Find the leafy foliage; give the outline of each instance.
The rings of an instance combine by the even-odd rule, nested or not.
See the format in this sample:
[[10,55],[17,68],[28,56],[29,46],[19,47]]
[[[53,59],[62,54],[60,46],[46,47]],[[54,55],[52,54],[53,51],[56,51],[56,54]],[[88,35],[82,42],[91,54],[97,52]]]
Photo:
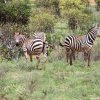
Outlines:
[[60,16],[60,0],[35,0],[35,3],[38,8],[43,8],[48,9],[54,14],[58,16]]
[[29,19],[30,13],[31,8],[26,4],[29,2],[19,1],[21,2],[17,2],[11,3],[13,2],[7,3],[8,4],[2,3],[0,1],[0,22],[4,23],[11,22],[15,23],[26,24],[27,23]]
[[35,31],[40,31],[49,32],[53,32],[54,31],[54,27],[55,19],[53,15],[49,13],[45,13],[44,11],[44,13],[42,12],[38,14],[37,14],[31,18],[31,20],[32,26]]
[[85,23],[89,24],[87,23],[91,21],[91,16],[92,16],[91,12],[87,9],[86,10],[87,3],[86,2],[82,2],[82,0],[76,0],[78,1],[73,0],[69,1],[71,0],[63,0],[61,3],[62,6],[63,4],[62,9],[62,15],[68,20],[68,24],[71,29],[73,30],[77,29],[77,27],[83,28],[82,27],[85,25],[87,24]]

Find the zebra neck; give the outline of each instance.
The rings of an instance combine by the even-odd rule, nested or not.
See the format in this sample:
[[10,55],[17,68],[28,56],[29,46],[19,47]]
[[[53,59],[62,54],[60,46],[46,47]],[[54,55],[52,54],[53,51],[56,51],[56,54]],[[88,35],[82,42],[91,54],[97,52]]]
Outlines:
[[96,38],[96,31],[92,30],[94,31],[89,32],[86,36],[86,42],[87,44],[92,46]]
[[27,39],[28,38],[25,37],[21,38],[21,39],[20,43],[21,41],[21,46],[23,46],[23,45]]

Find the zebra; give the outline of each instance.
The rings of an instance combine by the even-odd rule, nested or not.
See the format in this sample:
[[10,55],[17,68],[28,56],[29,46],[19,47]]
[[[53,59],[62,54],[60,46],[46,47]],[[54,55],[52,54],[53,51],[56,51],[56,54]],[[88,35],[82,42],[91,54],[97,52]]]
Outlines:
[[32,37],[33,38],[40,38],[44,43],[46,41],[47,43],[46,38],[46,36],[44,32],[35,32]]
[[47,42],[43,42],[40,38],[26,38],[25,35],[18,33],[20,32],[15,32],[14,37],[15,43],[16,41],[16,46],[21,46],[24,52],[24,54],[27,60],[29,57],[31,62],[32,62],[32,55],[35,55],[37,60],[37,66],[36,64],[37,68],[38,68],[40,61],[40,56],[42,52],[46,58],[46,59],[45,63],[47,60],[47,58],[48,54],[47,56],[48,52],[48,46]]
[[88,61],[88,66],[90,66],[90,60],[91,50],[93,46],[94,40],[95,42],[96,37],[100,37],[100,28],[97,24],[96,26],[94,26],[88,30],[90,31],[86,32],[88,33],[84,35],[79,37],[72,35],[70,35],[65,38],[64,44],[60,43],[59,44],[60,46],[65,47],[66,47],[67,56],[69,56],[70,60],[70,65],[72,65],[72,58],[73,54],[72,56],[73,52],[84,52],[84,55],[88,56],[87,57],[86,61],[87,59]]

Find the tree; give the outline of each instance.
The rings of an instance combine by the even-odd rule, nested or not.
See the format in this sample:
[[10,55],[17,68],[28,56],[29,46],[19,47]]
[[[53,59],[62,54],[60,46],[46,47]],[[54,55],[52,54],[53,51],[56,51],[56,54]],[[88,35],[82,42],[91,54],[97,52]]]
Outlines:
[[34,31],[38,31],[49,32],[49,33],[54,31],[54,26],[55,20],[54,16],[50,13],[44,12],[45,13],[42,12],[37,14],[36,15],[31,17],[31,20],[30,20],[32,24],[32,28]]
[[92,14],[91,13],[87,8],[88,2],[85,2],[81,0],[63,0],[61,3],[62,10],[62,14],[65,18],[66,19],[67,19],[70,30],[71,28],[74,32],[75,28],[76,30],[78,26],[79,27],[81,28],[86,25],[86,22],[88,25],[87,21],[88,23],[90,18],[91,19]]
[[22,1],[18,2],[18,1],[13,3],[11,2],[8,3],[8,4],[0,2],[0,22],[5,23],[9,22],[21,24],[27,24],[29,19],[30,14],[31,12],[30,13],[31,9],[30,6],[28,6],[26,1]]
[[35,0],[35,3],[37,7],[41,9],[41,8],[48,9],[54,14],[58,16],[60,16],[60,0]]

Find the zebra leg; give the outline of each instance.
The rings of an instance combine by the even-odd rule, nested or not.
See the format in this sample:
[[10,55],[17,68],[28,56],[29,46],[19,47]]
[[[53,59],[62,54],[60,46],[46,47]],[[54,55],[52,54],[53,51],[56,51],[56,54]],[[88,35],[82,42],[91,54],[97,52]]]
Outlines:
[[74,61],[75,59],[75,52],[76,51],[72,50],[72,54]]
[[38,56],[36,56],[37,61],[36,68],[37,66],[37,70],[40,62],[40,57]]
[[74,50],[75,60],[77,59],[75,58],[79,59],[78,52],[75,52]]
[[47,61],[48,55],[48,42],[46,41],[43,48],[43,54],[46,59],[44,63],[48,62]]
[[70,65],[72,65],[72,51],[71,48],[69,54],[70,52]]
[[44,63],[46,63],[48,58],[46,54],[44,54],[45,59]]
[[29,57],[29,56],[27,52],[24,52],[25,57],[28,61]]
[[32,63],[32,54],[30,54],[30,60]]
[[[67,49],[66,52],[66,58],[68,63],[68,59],[70,58],[70,49],[69,52]],[[75,60],[76,59],[75,56],[75,51],[73,50],[71,51],[72,55],[71,53],[72,57],[72,59]]]
[[84,60],[85,62],[88,58],[88,53],[84,52],[83,51]]
[[66,48],[66,57],[68,63],[69,53],[69,52]]
[[90,60],[91,52],[89,50],[88,55],[88,66],[90,66]]

